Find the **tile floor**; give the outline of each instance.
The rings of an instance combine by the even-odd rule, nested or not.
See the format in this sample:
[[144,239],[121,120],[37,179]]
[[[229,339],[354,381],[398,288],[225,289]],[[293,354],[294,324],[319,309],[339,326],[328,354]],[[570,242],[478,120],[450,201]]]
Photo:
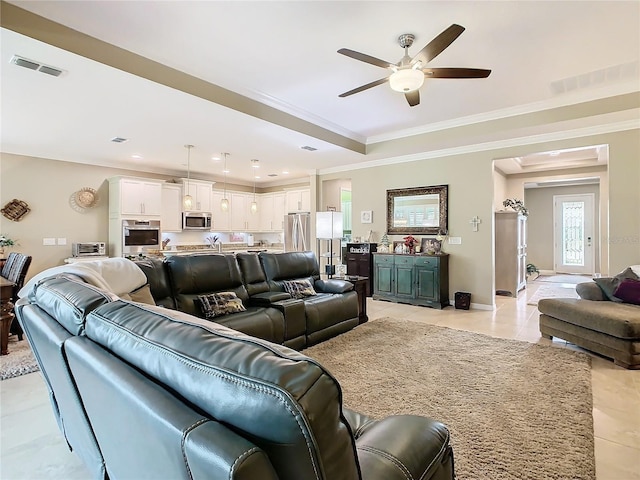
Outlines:
[[[69,452],[55,422],[45,388],[39,372],[0,382],[0,480],[59,480],[90,479],[88,472],[74,454]],[[610,361],[593,355],[592,380],[597,480],[640,480],[640,371],[630,371],[616,366]],[[496,297],[496,309],[492,311],[474,310],[465,311],[448,308],[441,311],[421,307],[368,300],[369,321],[384,317],[401,318],[506,338],[546,344],[551,342],[540,337],[538,329],[538,312],[536,307],[526,304],[527,292],[522,292],[517,299],[506,297]],[[553,344],[561,348],[579,348],[555,339]],[[527,288],[529,295],[538,287],[532,282]]]

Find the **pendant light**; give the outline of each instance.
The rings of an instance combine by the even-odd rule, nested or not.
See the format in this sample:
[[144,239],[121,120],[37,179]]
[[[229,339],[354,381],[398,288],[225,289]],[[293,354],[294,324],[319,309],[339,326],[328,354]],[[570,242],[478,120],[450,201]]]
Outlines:
[[193,203],[193,197],[189,194],[190,178],[190,152],[194,145],[185,145],[185,148],[187,148],[188,154],[188,162],[187,164],[188,170],[186,188],[186,193],[183,197],[183,206],[185,210],[191,210]]
[[[250,206],[250,212],[253,214],[257,213],[258,208],[256,200],[256,180],[257,176],[254,174],[253,196],[253,200]],[[251,159],[252,168],[256,169],[259,168],[259,160],[255,159]]]
[[223,153],[224,157],[224,171],[223,169],[224,177],[224,182],[223,197],[221,201],[220,207],[223,212],[224,212],[228,211],[229,207],[229,202],[226,196],[226,192],[227,174],[228,173],[227,166],[227,159],[228,153]]

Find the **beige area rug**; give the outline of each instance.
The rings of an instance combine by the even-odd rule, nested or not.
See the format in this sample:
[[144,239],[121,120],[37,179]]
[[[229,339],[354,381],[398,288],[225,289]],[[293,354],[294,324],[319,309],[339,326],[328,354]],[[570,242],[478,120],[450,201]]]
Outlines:
[[0,356],[0,380],[4,380],[40,370],[38,366],[27,340],[18,341],[17,335],[9,336],[8,350],[10,354]]
[[551,283],[565,283],[577,285],[579,283],[591,281],[593,277],[581,275],[567,274],[557,274],[555,275],[542,275],[535,278],[534,282]]
[[576,292],[575,286],[564,286],[549,284],[541,284],[528,299],[526,304],[537,306],[539,300],[545,298],[580,298]]
[[447,328],[387,318],[370,322],[304,351],[329,369],[342,386],[345,406],[377,418],[395,414],[418,414],[442,421],[450,429],[458,480],[540,480],[595,479],[595,473],[590,358],[585,354],[565,349],[491,337]]

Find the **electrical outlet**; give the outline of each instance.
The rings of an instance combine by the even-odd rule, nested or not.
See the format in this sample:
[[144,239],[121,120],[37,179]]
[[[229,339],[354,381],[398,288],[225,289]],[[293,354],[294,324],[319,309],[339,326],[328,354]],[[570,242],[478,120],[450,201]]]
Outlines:
[[43,245],[47,246],[56,245],[56,238],[46,237],[44,238],[43,239]]
[[67,245],[67,239],[63,237],[59,237],[58,239],[57,237],[57,245]]
[[454,245],[460,245],[462,242],[462,238],[460,237],[449,237],[448,239],[448,243]]

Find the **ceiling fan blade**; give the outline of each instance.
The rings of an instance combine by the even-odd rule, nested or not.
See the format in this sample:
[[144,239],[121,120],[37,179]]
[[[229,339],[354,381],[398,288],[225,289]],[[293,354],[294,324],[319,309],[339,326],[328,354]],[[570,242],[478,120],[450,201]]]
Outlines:
[[346,92],[339,95],[339,97],[344,97],[352,95],[382,84],[388,82],[389,78],[390,77],[386,77],[375,81],[368,84],[366,84],[354,89]]
[[427,78],[485,78],[489,76],[492,70],[469,68],[426,68],[422,70]]
[[437,36],[419,52],[412,58],[411,62],[412,64],[418,61],[421,61],[423,66],[437,56],[462,34],[465,28],[457,24],[453,24]]
[[339,53],[354,59],[377,66],[384,68],[390,68],[395,66],[395,64],[390,63],[372,56],[355,51],[349,49],[343,48],[337,51]]
[[420,103],[420,99],[419,90],[413,90],[415,91],[407,92],[405,93],[405,97],[411,107],[418,105]]

